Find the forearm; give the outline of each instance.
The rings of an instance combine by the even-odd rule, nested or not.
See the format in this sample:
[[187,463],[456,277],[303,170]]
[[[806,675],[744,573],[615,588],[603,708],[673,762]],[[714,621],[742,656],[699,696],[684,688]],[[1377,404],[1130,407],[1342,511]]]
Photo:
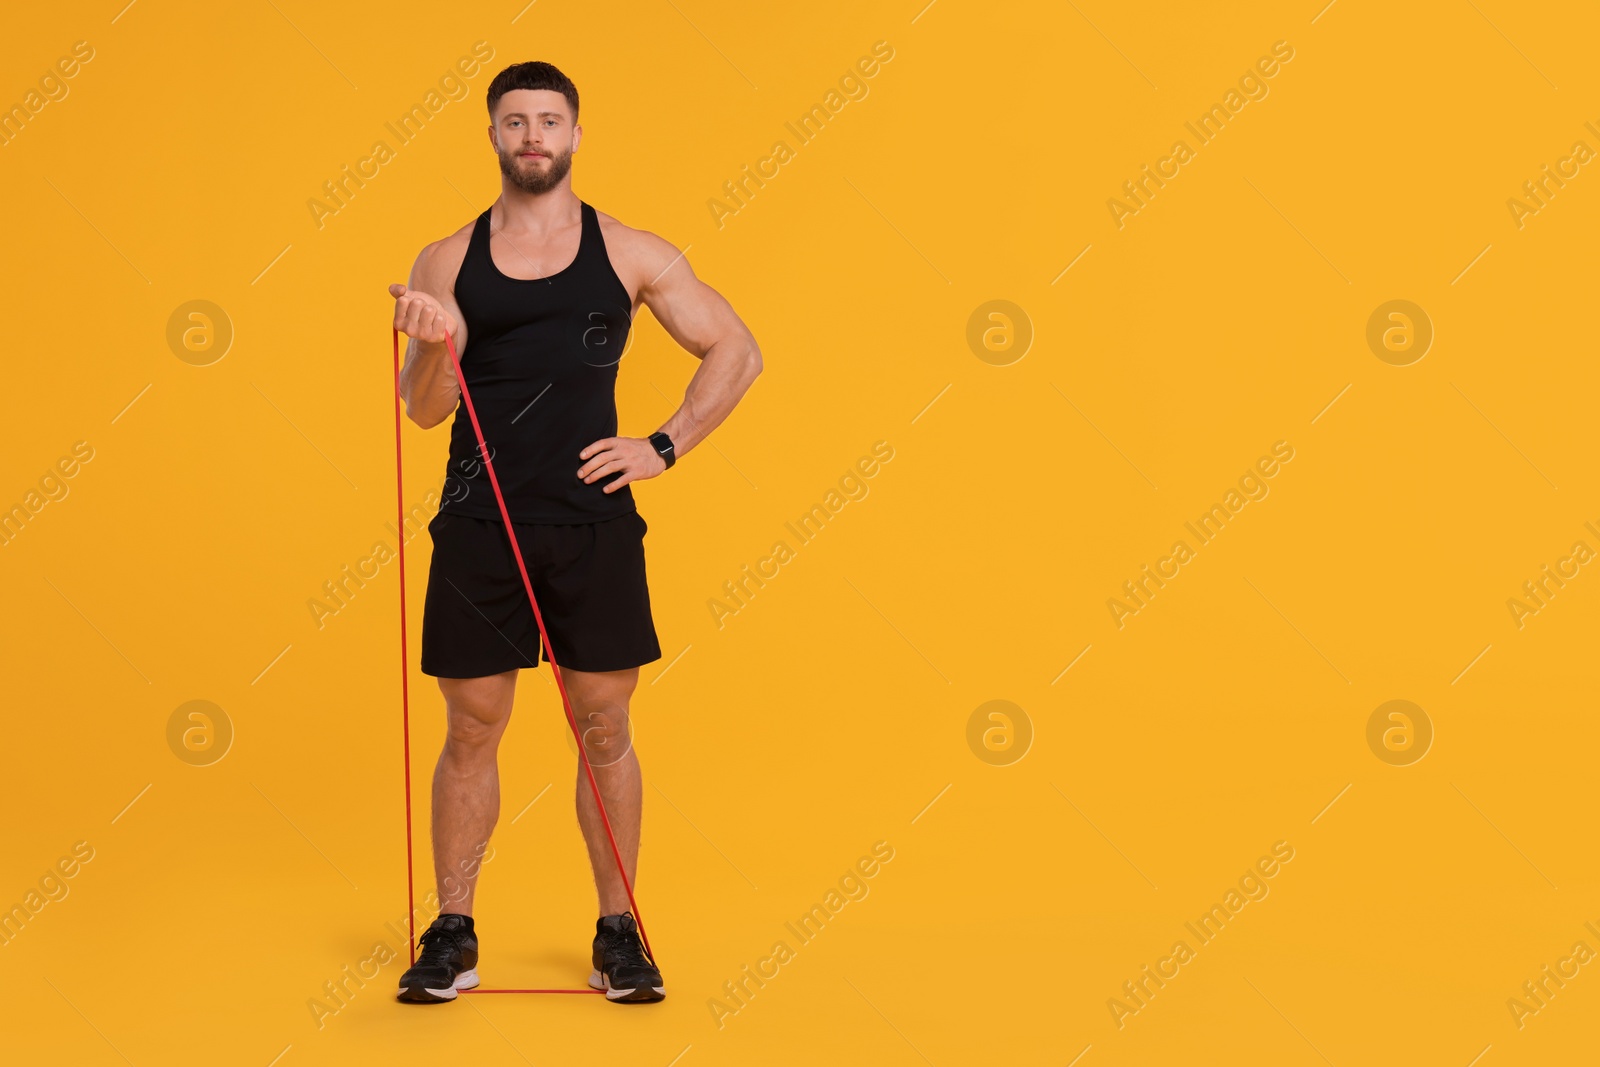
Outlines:
[[685,398],[678,410],[659,428],[672,440],[675,457],[682,457],[707,437],[732,411],[761,371],[762,362],[759,350],[752,339],[745,337],[717,342],[708,349],[685,391]]
[[424,342],[410,339],[410,355],[401,373],[400,391],[405,403],[408,417],[424,428],[435,426],[453,413],[459,402],[460,390],[446,345],[441,342]]

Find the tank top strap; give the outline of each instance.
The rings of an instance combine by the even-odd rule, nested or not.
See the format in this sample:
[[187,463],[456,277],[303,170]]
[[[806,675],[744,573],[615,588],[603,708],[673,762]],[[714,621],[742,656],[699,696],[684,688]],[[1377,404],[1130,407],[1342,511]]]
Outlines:
[[483,211],[477,218],[470,240],[466,259],[478,259],[489,255],[490,235],[490,227],[491,207]]
[[580,257],[591,264],[595,261],[595,256],[603,254],[604,242],[595,207],[584,201],[580,201],[582,226],[580,249]]

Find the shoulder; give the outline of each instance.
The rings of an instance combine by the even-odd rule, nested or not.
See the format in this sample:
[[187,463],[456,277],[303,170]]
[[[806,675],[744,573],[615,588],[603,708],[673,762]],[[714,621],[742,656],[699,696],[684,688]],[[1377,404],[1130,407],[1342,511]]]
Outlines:
[[608,254],[618,275],[631,292],[638,293],[660,277],[673,263],[678,263],[687,271],[685,252],[666,239],[650,231],[629,226],[605,212],[595,209]]
[[414,268],[414,287],[433,293],[438,287],[448,291],[453,288],[455,279],[464,261],[477,220],[476,216],[452,234],[424,246],[417,258]]

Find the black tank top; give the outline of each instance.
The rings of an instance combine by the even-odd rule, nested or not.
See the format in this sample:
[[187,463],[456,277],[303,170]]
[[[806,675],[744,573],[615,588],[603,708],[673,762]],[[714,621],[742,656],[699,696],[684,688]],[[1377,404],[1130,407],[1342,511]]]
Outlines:
[[[570,524],[598,522],[636,511],[630,485],[608,494],[602,488],[616,473],[586,484],[577,477],[580,450],[597,440],[618,435],[615,382],[631,324],[631,299],[608,257],[595,208],[581,201],[582,226],[578,255],[568,268],[543,278],[524,280],[508,277],[497,268],[490,253],[490,209],[478,216],[453,292],[469,332],[461,366],[513,523]],[[463,400],[452,423],[449,462],[440,511],[497,520],[500,516]]]

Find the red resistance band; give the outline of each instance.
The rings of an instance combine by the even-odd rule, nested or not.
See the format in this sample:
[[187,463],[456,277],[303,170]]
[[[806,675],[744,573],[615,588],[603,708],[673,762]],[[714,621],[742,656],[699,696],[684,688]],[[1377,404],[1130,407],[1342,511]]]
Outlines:
[[[560,670],[554,658],[553,645],[546,630],[500,486],[491,461],[485,437],[474,408],[452,337],[447,333],[445,341],[467,411],[514,556],[545,647],[574,739],[615,859],[646,955],[654,962],[654,958],[610,822]],[[416,962],[409,730],[409,667],[407,647],[405,576],[405,514],[401,440],[402,420],[400,333],[393,330],[398,515],[399,519],[400,608],[401,628],[402,696],[404,741],[409,951],[412,964]],[[471,989],[463,993],[598,993],[602,990],[585,989],[579,990],[523,990]]]

